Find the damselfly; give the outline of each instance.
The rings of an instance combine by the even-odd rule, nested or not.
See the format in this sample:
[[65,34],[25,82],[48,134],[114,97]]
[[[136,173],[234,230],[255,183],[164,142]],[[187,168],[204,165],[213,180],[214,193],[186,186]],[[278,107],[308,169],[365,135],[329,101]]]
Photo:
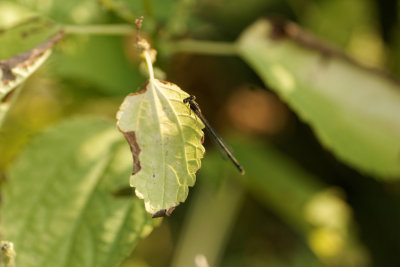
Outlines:
[[183,100],[184,104],[188,103],[190,108],[197,116],[203,123],[210,134],[214,139],[216,142],[225,153],[239,171],[242,174],[246,173],[235,157],[232,152],[224,141],[216,132],[205,118],[201,111],[199,106],[195,101],[195,96],[191,95]]

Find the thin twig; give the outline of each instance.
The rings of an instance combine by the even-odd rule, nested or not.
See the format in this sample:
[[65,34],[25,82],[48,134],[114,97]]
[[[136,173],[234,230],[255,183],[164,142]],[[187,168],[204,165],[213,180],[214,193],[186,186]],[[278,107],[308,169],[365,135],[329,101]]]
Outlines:
[[222,42],[205,41],[193,40],[183,40],[181,41],[171,42],[168,46],[169,52],[174,53],[183,52],[201,54],[211,55],[228,56],[237,55],[237,49],[234,43]]

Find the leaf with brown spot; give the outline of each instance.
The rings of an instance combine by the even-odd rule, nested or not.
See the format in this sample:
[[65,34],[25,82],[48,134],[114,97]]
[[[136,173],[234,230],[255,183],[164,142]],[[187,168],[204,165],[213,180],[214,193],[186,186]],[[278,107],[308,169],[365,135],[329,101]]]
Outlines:
[[156,79],[152,79],[144,85],[144,90],[137,93],[128,95],[123,102],[117,115],[118,122],[117,127],[124,135],[130,145],[133,156],[134,165],[130,183],[135,189],[136,195],[140,198],[144,199],[146,210],[156,217],[170,215],[174,207],[185,201],[188,194],[188,187],[194,185],[196,173],[200,167],[205,150],[202,145],[204,125],[195,115],[183,101],[189,95],[173,83],[163,82]]
[[[21,84],[35,71],[42,65],[51,53],[51,49],[56,42],[62,38],[63,34],[59,27],[54,23],[46,19],[38,17],[30,17],[8,28],[0,30],[0,47],[2,47],[0,54],[0,125],[9,107],[9,104],[14,96],[14,90]],[[1,9],[3,4],[0,4]]]

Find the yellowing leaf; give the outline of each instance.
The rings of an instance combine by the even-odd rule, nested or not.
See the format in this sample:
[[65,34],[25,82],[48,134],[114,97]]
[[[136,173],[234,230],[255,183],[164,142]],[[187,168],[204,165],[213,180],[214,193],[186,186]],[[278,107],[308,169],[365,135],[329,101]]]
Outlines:
[[144,85],[144,89],[137,93],[128,95],[121,106],[117,116],[119,129],[125,136],[130,145],[133,156],[134,166],[130,182],[131,186],[135,187],[137,196],[144,199],[146,210],[154,216],[169,211],[185,200],[188,194],[188,186],[193,186],[195,182],[195,175],[201,164],[201,159],[205,151],[202,145],[204,125],[195,115],[183,101],[189,95],[174,84],[151,78],[149,82]]

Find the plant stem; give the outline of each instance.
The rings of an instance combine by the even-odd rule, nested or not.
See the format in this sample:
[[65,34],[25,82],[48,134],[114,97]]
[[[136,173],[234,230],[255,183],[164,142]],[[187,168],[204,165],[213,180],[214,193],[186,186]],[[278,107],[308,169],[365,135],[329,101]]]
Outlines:
[[76,34],[99,35],[131,35],[135,33],[136,31],[134,27],[134,26],[127,24],[119,24],[111,25],[108,24],[104,25],[64,25],[63,28],[66,34]]
[[150,0],[143,0],[143,4],[145,8],[146,17],[147,16],[149,16],[151,19],[153,16],[153,11],[152,4]]
[[167,45],[168,52],[173,53],[183,52],[200,54],[211,55],[228,56],[237,55],[237,49],[235,43],[221,42],[206,41],[192,40],[184,40],[180,41],[172,42]]
[[[230,56],[238,54],[235,43],[223,42],[205,41],[195,40],[183,40],[179,41],[164,41],[163,45],[166,53],[178,53],[182,52],[200,54],[207,55]],[[135,34],[136,30],[132,25],[126,24],[117,24],[115,25],[64,25],[63,28],[66,34],[76,34],[99,35],[130,35]]]
[[151,57],[149,53],[151,53],[147,50],[146,50],[142,52],[144,53],[143,54],[145,58],[147,67],[149,74],[149,80],[152,81],[154,80],[154,73],[152,63]]
[[176,246],[175,254],[172,261],[171,266],[176,267],[180,267],[193,266],[195,260],[198,266],[219,266],[220,261],[226,246],[226,243],[231,233],[239,211],[242,205],[245,193],[242,187],[228,176],[223,182],[217,191],[213,191],[208,184],[200,183],[196,186],[199,187],[193,203],[185,220],[183,228]]

